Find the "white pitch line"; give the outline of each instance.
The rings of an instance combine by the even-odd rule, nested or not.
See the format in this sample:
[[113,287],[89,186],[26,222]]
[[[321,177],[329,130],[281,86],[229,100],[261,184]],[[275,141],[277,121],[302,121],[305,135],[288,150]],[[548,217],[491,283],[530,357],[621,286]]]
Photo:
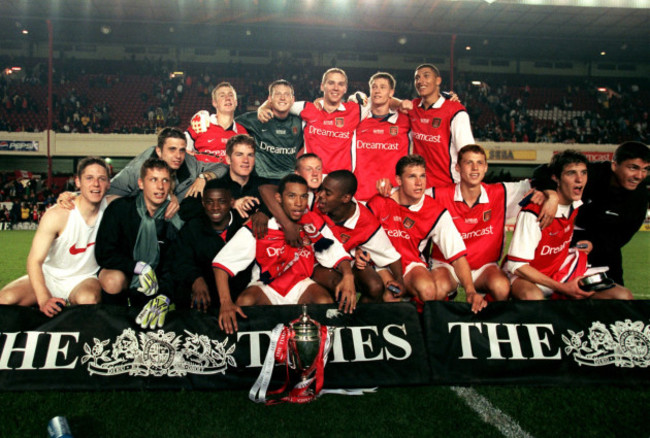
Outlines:
[[481,395],[472,388],[462,387],[451,387],[451,390],[455,392],[463,401],[481,417],[483,421],[495,427],[507,438],[533,438],[533,436],[521,428],[519,424],[508,415],[500,410],[491,403],[488,399]]

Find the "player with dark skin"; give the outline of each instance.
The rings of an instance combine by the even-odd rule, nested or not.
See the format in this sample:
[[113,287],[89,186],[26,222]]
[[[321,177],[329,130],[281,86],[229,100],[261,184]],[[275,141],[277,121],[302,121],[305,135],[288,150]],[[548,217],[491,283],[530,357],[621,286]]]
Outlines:
[[[233,204],[233,200],[229,190],[221,189],[206,189],[202,197],[202,204],[206,215],[209,219],[212,227],[217,233],[221,233],[226,230],[231,220],[231,209]],[[210,305],[211,301],[209,289],[204,276],[199,276],[192,285],[192,301],[191,308],[195,308],[201,311],[205,312]]]
[[[371,302],[392,301],[396,299],[391,292],[386,289],[389,285],[405,292],[402,276],[401,260],[399,258],[387,266],[393,276],[385,284],[375,269],[369,263],[360,268],[355,265],[353,272],[358,289],[362,294],[360,302]],[[329,217],[336,224],[342,224],[353,216],[357,208],[357,204],[353,200],[353,195],[349,193],[350,189],[346,187],[345,180],[329,176],[323,180],[318,199],[318,210]],[[313,279],[332,291],[341,278],[341,272],[318,265],[314,269]],[[361,248],[357,247],[355,252],[361,252]]]

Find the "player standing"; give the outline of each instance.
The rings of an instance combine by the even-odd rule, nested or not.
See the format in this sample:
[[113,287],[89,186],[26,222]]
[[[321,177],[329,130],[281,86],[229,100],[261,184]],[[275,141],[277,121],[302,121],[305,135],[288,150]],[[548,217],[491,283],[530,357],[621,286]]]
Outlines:
[[[409,136],[410,124],[408,116],[390,109],[391,99],[393,98],[396,82],[393,76],[384,72],[378,72],[369,79],[370,93],[370,113],[364,118],[356,129],[355,142],[355,154],[354,173],[358,182],[358,188],[354,199],[366,201],[377,193],[375,185],[377,181],[384,178],[388,175],[392,175],[398,160],[409,153]],[[390,180],[393,187],[397,185],[394,175]]]
[[233,86],[227,82],[221,82],[212,90],[212,104],[217,113],[211,115],[205,110],[201,110],[192,117],[190,125],[186,132],[188,153],[195,156],[197,160],[204,162],[215,162],[226,163],[226,144],[229,138],[238,134],[247,134],[247,130],[233,119],[237,106],[237,95]]
[[296,161],[296,155],[303,145],[302,118],[289,113],[294,101],[294,91],[292,85],[287,80],[275,80],[269,87],[268,105],[274,116],[266,124],[258,121],[257,112],[249,112],[236,118],[236,122],[242,125],[255,140],[257,144],[255,170],[258,175],[272,180],[276,183],[287,174],[294,170]]
[[437,67],[431,64],[422,64],[415,69],[414,84],[419,97],[412,101],[412,107],[405,102],[407,108],[411,108],[408,113],[411,125],[412,153],[421,155],[427,163],[427,187],[442,187],[459,181],[459,176],[455,166],[458,152],[463,146],[474,143],[468,114],[462,104],[446,99],[440,93],[441,76]]

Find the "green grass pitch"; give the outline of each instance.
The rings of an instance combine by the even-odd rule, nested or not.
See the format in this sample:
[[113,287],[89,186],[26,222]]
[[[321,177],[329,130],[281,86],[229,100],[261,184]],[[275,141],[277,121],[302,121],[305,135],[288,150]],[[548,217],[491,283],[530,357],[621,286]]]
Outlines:
[[[52,416],[63,415],[67,417],[75,437],[238,437],[261,436],[325,437],[352,436],[356,437],[413,436],[493,437],[506,436],[561,437],[649,437],[647,409],[650,404],[650,391],[645,387],[631,387],[622,382],[620,386],[609,385],[561,387],[483,386],[471,387],[469,397],[459,398],[458,389],[440,386],[395,388],[380,388],[377,393],[356,397],[327,395],[313,403],[305,405],[260,406],[249,401],[245,391],[75,392],[0,392],[0,437],[46,437],[46,424]],[[626,284],[638,299],[650,299],[650,233],[638,233],[624,251]],[[2,231],[0,235],[0,286],[25,273],[25,262],[33,232],[20,231],[12,232]],[[472,406],[478,406],[476,412],[466,402],[467,398]],[[489,402],[490,407],[480,404],[481,400]]]

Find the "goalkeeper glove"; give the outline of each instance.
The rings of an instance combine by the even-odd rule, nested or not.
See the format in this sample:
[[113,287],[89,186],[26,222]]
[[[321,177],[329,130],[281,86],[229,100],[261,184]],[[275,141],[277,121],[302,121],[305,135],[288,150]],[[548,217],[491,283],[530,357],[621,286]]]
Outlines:
[[210,115],[208,111],[202,110],[194,115],[191,120],[190,124],[192,129],[198,134],[203,134],[208,130],[211,123],[210,120]]
[[159,295],[148,302],[136,318],[136,324],[139,324],[141,328],[146,329],[146,328],[153,329],[157,327],[160,328],[164,325],[165,319],[170,307],[170,299],[164,295]]
[[148,264],[144,262],[138,261],[133,272],[139,276],[140,287],[137,290],[147,296],[151,296],[156,294],[158,290],[158,282],[156,274],[153,268]]

